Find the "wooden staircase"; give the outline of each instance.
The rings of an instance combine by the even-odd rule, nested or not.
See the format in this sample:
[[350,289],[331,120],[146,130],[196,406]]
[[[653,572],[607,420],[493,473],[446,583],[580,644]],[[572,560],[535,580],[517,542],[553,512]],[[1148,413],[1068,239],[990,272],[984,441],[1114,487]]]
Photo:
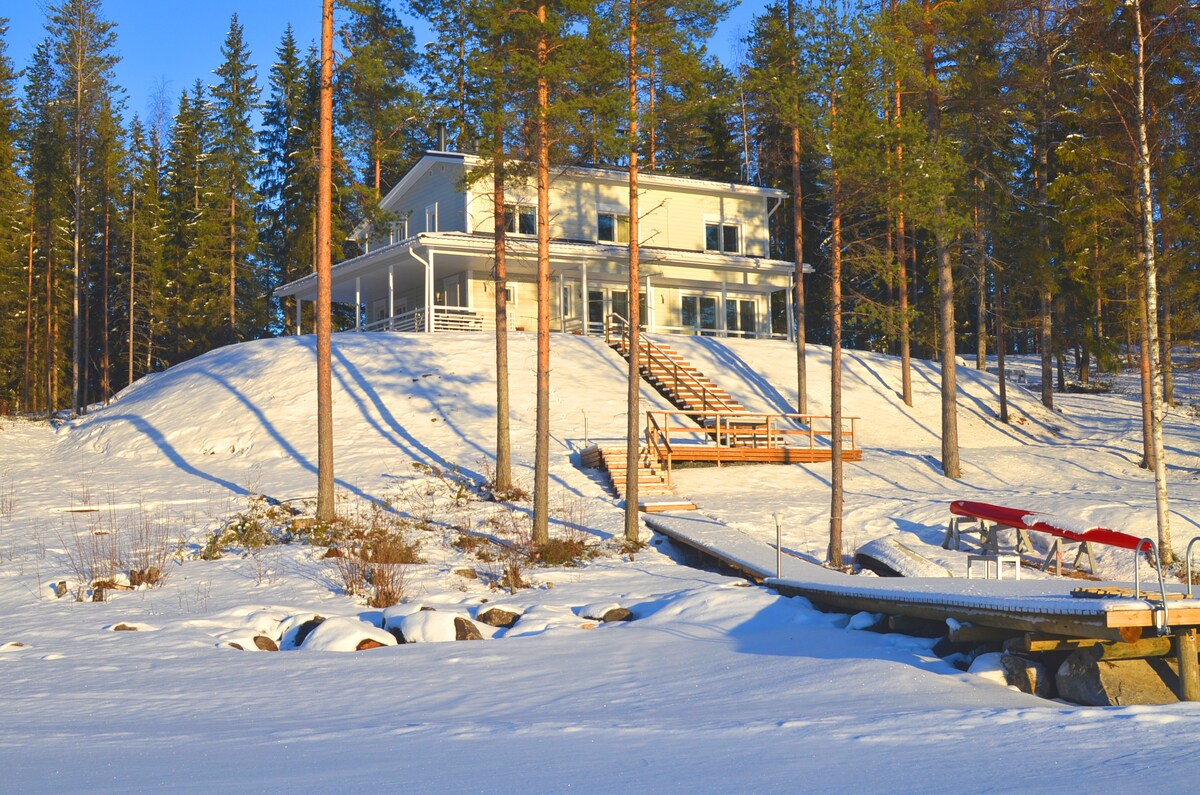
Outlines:
[[[638,501],[640,509],[647,512],[660,512],[674,510],[693,510],[697,507],[689,501],[674,496],[665,471],[644,449],[638,459],[637,479]],[[608,475],[614,491],[619,498],[625,499],[628,479],[626,448],[604,447],[593,445],[581,452],[581,465],[586,468],[604,470]]]
[[[638,366],[644,379],[652,385],[674,405],[683,411],[719,411],[733,413],[746,413],[746,408],[669,346],[659,343],[651,343],[647,340],[639,347]],[[628,338],[624,335],[614,335],[609,344],[628,361],[630,357]]]

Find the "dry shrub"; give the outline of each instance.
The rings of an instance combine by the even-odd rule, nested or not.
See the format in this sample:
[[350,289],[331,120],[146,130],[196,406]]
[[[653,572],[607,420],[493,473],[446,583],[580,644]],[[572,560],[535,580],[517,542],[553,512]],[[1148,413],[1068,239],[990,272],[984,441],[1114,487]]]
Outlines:
[[405,566],[422,562],[419,556],[419,543],[411,538],[409,526],[406,521],[378,504],[373,504],[369,512],[341,522],[335,547],[338,553],[333,559],[346,594],[365,597],[370,607],[385,607],[398,603],[404,597]]
[[223,550],[233,548],[252,553],[274,544],[287,543],[292,540],[291,525],[295,517],[295,510],[265,495],[252,493],[247,496],[247,507],[233,516],[223,527],[212,535],[201,552],[200,557],[205,560],[220,559]]
[[[115,583],[118,574],[124,572],[125,566],[118,534],[99,526],[99,522],[94,516],[86,529],[72,528],[69,537],[60,536],[60,540],[65,548],[68,568],[78,583],[75,593],[75,601],[83,601],[94,585]],[[96,586],[97,600],[103,601],[103,588]]]
[[162,511],[150,512],[142,508],[126,522],[127,544],[126,559],[130,569],[130,581],[133,586],[157,587],[162,585],[169,571],[168,564],[174,546],[170,537],[168,517]]
[[480,469],[484,478],[483,488],[492,501],[499,502],[529,502],[532,495],[526,485],[514,478],[507,487],[498,487],[496,483],[497,474],[494,460],[490,458],[481,458],[480,463]]
[[587,553],[586,539],[578,536],[568,538],[552,538],[532,551],[536,560],[546,566],[578,566]]

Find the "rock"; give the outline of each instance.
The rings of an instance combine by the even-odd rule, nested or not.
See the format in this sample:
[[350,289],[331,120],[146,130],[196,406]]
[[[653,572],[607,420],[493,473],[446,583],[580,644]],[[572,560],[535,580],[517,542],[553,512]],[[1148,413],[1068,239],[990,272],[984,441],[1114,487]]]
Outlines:
[[397,644],[405,644],[408,642],[404,636],[403,633],[399,627],[392,627],[387,630],[397,640]]
[[1097,660],[1090,649],[1082,649],[1071,654],[1058,669],[1055,679],[1059,697],[1065,700],[1088,706],[1158,705],[1177,702],[1178,673],[1176,660],[1166,657],[1119,660]]
[[601,617],[601,621],[605,623],[616,622],[627,622],[633,620],[633,615],[629,609],[618,607],[606,611]]
[[356,651],[360,651],[384,647],[385,644],[370,638],[365,638],[356,645]]
[[483,637],[478,628],[473,622],[466,618],[457,615],[454,619],[454,624],[456,636],[456,640],[483,640]]
[[478,579],[478,573],[473,569],[464,568],[454,570],[452,573],[465,579],[474,580]]
[[1045,667],[1037,662],[1020,656],[1004,653],[1001,658],[1001,664],[1004,670],[1007,683],[1016,687],[1023,692],[1045,698],[1053,697],[1052,681]]
[[53,586],[55,591],[56,597],[60,598],[67,594],[67,585],[66,581],[60,581]]
[[296,633],[292,642],[294,646],[298,648],[303,645],[304,641],[314,629],[326,620],[323,616],[317,615],[310,619],[304,622],[297,628]]
[[256,647],[262,651],[279,651],[279,647],[275,640],[265,635],[257,635],[253,639]]
[[138,627],[134,626],[124,623],[119,623],[111,627],[112,631],[137,631]]
[[476,620],[482,623],[493,627],[502,628],[512,628],[520,618],[519,614],[496,607],[492,607],[476,616]]
[[235,642],[227,642],[228,647],[232,648],[236,650],[244,650],[244,647],[239,644]]
[[419,612],[436,612],[436,608],[431,606],[424,606],[424,605],[419,608]]
[[586,623],[582,624],[578,627],[584,630],[592,630],[596,629],[598,625],[591,622]]

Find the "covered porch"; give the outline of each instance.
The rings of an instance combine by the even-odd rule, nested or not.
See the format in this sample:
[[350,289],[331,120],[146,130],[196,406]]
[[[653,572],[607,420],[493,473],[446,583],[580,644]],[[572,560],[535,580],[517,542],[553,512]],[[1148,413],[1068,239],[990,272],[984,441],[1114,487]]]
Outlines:
[[[423,332],[495,330],[492,235],[448,232],[423,234],[390,243],[333,266],[332,301],[354,307],[354,330]],[[639,301],[643,328],[648,332],[725,337],[794,339],[794,317],[788,301],[793,282],[789,262],[642,247],[643,278]],[[627,248],[623,246],[555,240],[551,245],[551,325],[557,331],[588,335],[603,335],[605,318],[611,314],[628,315]],[[513,330],[536,329],[536,251],[533,239],[514,235],[508,249],[508,327]],[[312,274],[276,289],[276,296],[293,298],[297,333],[303,333],[303,304],[316,299],[316,275]]]

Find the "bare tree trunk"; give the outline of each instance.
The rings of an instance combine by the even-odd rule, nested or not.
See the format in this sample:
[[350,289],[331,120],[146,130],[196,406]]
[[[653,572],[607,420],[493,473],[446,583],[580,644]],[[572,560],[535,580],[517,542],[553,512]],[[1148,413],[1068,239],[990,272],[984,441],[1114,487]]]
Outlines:
[[636,543],[639,537],[640,523],[639,510],[638,467],[640,455],[640,287],[639,256],[638,151],[638,64],[637,56],[638,0],[629,0],[628,61],[629,143],[629,265],[628,283],[629,359],[627,389],[626,486],[624,534],[627,542]]
[[[842,401],[842,377],[841,360],[842,338],[842,282],[840,180],[836,163],[832,170],[831,309],[831,364],[830,368],[831,388],[830,396],[831,430],[831,499],[829,545],[827,552],[827,560],[830,567],[840,570],[844,566],[843,555],[844,470],[843,464]],[[831,102],[831,114],[836,126],[836,104]]]
[[22,396],[21,406],[24,413],[32,413],[31,394],[31,386],[33,343],[33,295],[34,281],[33,276],[34,260],[35,215],[31,196],[30,207],[30,219],[27,270],[26,325],[24,340],[24,354]]
[[110,234],[110,203],[106,196],[105,203],[103,241],[104,252],[103,257],[102,288],[101,351],[101,377],[100,396],[105,405],[109,402],[111,391],[111,354],[109,334],[110,315],[109,298],[110,264],[109,240]]
[[995,286],[995,298],[996,324],[995,328],[996,338],[995,346],[998,362],[999,394],[999,417],[1001,422],[1007,424],[1009,420],[1006,377],[1006,353],[1007,345],[1004,308],[1004,289],[998,274]]
[[506,255],[507,251],[505,193],[506,182],[502,123],[497,123],[495,132],[497,143],[493,158],[494,208],[495,309],[496,315],[495,341],[497,401],[496,473],[492,486],[494,494],[505,495],[512,492],[511,442],[510,437],[509,377],[507,339],[507,272]]
[[132,384],[134,380],[135,340],[136,279],[137,271],[137,181],[136,160],[131,179],[130,202],[130,249],[128,307],[128,369],[127,384]]
[[548,505],[550,317],[549,214],[549,131],[548,127],[549,91],[546,73],[549,51],[546,28],[547,14],[545,2],[540,0],[535,10],[540,29],[536,47],[537,70],[537,106],[535,122],[535,147],[537,199],[537,342],[535,460],[532,540],[534,547],[545,545],[549,539]]
[[1134,13],[1136,20],[1136,43],[1137,58],[1136,81],[1138,153],[1139,157],[1143,258],[1145,277],[1145,309],[1151,380],[1150,399],[1151,415],[1151,436],[1155,482],[1156,506],[1160,559],[1166,564],[1175,560],[1170,529],[1163,426],[1165,417],[1163,394],[1163,374],[1158,347],[1158,299],[1156,254],[1155,249],[1153,194],[1147,131],[1147,117],[1145,105],[1145,56],[1146,36],[1143,29],[1141,0],[1134,0]]
[[976,264],[976,304],[977,308],[976,329],[976,370],[986,371],[987,331],[987,271],[979,217],[980,213],[979,203],[980,179],[977,174],[974,179],[976,191],[972,211],[972,239]]
[[228,230],[229,238],[229,336],[230,342],[237,342],[238,338],[236,322],[236,227],[235,219],[236,215],[236,200],[231,194],[230,201],[230,210]]
[[317,377],[318,489],[316,519],[321,522],[333,522],[335,515],[331,359],[331,269],[332,263],[331,236],[332,186],[332,97],[334,0],[323,0],[320,76],[319,165],[317,206],[316,245],[318,292],[315,314],[317,341]]
[[[797,368],[797,414],[808,414],[806,356],[806,325],[805,292],[803,261],[803,193],[800,163],[801,154],[799,125],[795,118],[799,115],[799,99],[793,99],[793,122],[790,129],[790,159],[793,196],[792,204],[795,322]],[[792,39],[791,46],[795,46],[794,0],[788,0],[788,30]],[[791,67],[794,72],[798,63],[793,54]]]
[[[1152,425],[1151,394],[1152,388],[1151,363],[1149,349],[1149,326],[1146,310],[1146,293],[1144,280],[1139,285],[1139,365],[1143,434],[1143,456],[1139,467],[1149,470],[1153,469]],[[1145,253],[1139,252],[1139,264]]]
[[1160,333],[1161,347],[1160,356],[1162,365],[1163,383],[1163,397],[1166,405],[1175,406],[1172,352],[1173,347],[1172,332],[1173,307],[1172,300],[1172,284],[1168,273],[1164,272],[1162,281],[1163,285],[1162,296],[1162,319]]
[[84,395],[86,375],[86,355],[83,347],[82,308],[83,294],[81,252],[82,172],[83,145],[82,134],[84,79],[84,65],[83,12],[81,8],[75,35],[74,69],[75,99],[74,128],[75,142],[73,211],[74,217],[72,236],[73,250],[73,356],[72,379],[72,410],[75,415],[86,415],[86,400]]
[[[953,273],[947,236],[944,226],[947,214],[944,196],[938,196],[936,203],[935,247],[938,273],[941,371],[941,432],[943,473],[946,477],[958,479],[961,473],[957,426],[957,395]],[[933,49],[932,0],[924,0],[926,31],[923,54],[927,86],[928,124],[930,136],[936,146],[940,138],[940,98],[937,86],[937,75]]]

